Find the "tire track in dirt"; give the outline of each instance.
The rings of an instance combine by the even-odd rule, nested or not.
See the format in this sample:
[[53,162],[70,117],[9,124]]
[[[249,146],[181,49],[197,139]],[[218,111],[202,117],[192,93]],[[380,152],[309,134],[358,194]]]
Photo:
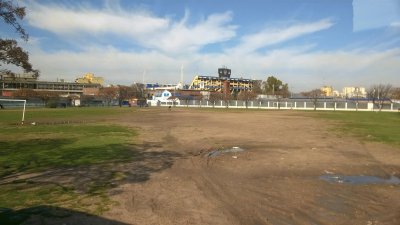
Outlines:
[[[341,138],[327,131],[329,126],[315,119],[301,116],[301,112],[261,112],[239,113],[178,110],[169,114],[163,111],[139,118],[124,118],[125,122],[142,128],[141,140],[148,143],[155,142],[163,144],[158,147],[158,151],[176,151],[183,156],[175,160],[171,168],[152,174],[150,179],[144,183],[127,184],[121,195],[116,197],[117,201],[132,201],[132,204],[126,204],[126,209],[117,208],[108,215],[113,218],[115,211],[122,211],[118,219],[134,224],[272,224],[276,225],[297,224],[317,224],[321,225],[340,224],[389,224],[400,224],[400,186],[332,184],[318,178],[327,171],[349,175],[356,175],[362,173],[377,175],[393,172],[400,173],[400,162],[389,158],[390,164],[386,163],[387,156],[377,152],[372,153],[368,146],[352,138]],[[234,158],[229,154],[210,159],[204,157],[205,151],[222,147],[240,146],[248,150]],[[395,149],[379,145],[390,157],[399,156]]]

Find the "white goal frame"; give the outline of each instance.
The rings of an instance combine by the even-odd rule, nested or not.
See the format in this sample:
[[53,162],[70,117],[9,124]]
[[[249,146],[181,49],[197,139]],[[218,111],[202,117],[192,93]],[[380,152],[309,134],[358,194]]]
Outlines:
[[12,99],[0,99],[0,101],[16,102],[24,102],[23,109],[21,124],[24,124],[25,113],[26,107],[26,100]]

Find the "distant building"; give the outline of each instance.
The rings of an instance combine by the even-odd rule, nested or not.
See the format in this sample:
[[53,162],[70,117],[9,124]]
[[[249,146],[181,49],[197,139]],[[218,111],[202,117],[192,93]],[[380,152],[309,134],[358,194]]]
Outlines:
[[334,95],[334,91],[332,87],[333,86],[324,86],[320,88],[320,89],[324,94],[326,97],[333,97]]
[[149,83],[145,84],[145,89],[150,90],[180,90],[185,88],[185,85],[180,82],[177,84],[167,84]]
[[84,84],[101,84],[99,85],[104,86],[104,79],[101,77],[95,77],[93,73],[87,73],[82,77],[78,78],[74,81],[77,83]]
[[13,76],[5,74],[0,74],[0,95],[5,96],[12,96],[12,93],[20,89],[31,89],[35,91],[47,91],[59,93],[61,95],[84,94],[88,88],[90,93],[96,93],[95,89],[99,89],[101,85],[97,83],[86,83],[64,82],[62,78],[61,81],[54,82],[50,81],[41,81],[36,78],[28,74],[26,76],[25,74]]
[[15,74],[10,74],[2,73],[4,74],[0,74],[0,80],[5,81],[13,81],[17,80],[22,81],[35,81],[37,80],[37,76],[34,76],[36,75],[31,73]]
[[252,91],[253,87],[253,80],[249,79],[237,78],[231,78],[231,70],[227,68],[218,68],[218,77],[212,76],[201,76],[199,75],[195,77],[189,87],[189,89],[197,90],[210,91],[218,91],[222,92],[224,89],[224,85],[225,87],[229,86],[230,93],[231,92]]
[[365,88],[363,87],[344,87],[342,93],[341,92],[342,97],[347,98],[365,98],[367,97],[367,93]]

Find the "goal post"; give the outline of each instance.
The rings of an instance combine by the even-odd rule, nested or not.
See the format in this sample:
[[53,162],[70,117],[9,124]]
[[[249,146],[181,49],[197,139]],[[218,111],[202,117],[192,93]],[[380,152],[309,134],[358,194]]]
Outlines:
[[3,102],[23,102],[23,110],[22,115],[21,124],[24,124],[25,115],[26,105],[26,100],[14,99],[0,99],[0,103]]

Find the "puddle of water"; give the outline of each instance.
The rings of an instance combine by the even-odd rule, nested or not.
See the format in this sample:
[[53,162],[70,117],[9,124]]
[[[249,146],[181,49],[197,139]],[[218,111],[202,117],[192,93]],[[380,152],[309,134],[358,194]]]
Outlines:
[[222,154],[227,153],[243,152],[245,150],[239,147],[233,147],[229,149],[220,149],[212,151],[207,154],[206,153],[206,157],[215,157]]
[[328,175],[323,175],[319,177],[322,180],[324,180],[331,183],[338,183],[359,184],[400,184],[400,178],[396,177],[397,176],[392,176],[388,179],[386,179],[374,176],[366,176],[362,175],[358,176],[348,176],[342,175],[326,174]]

